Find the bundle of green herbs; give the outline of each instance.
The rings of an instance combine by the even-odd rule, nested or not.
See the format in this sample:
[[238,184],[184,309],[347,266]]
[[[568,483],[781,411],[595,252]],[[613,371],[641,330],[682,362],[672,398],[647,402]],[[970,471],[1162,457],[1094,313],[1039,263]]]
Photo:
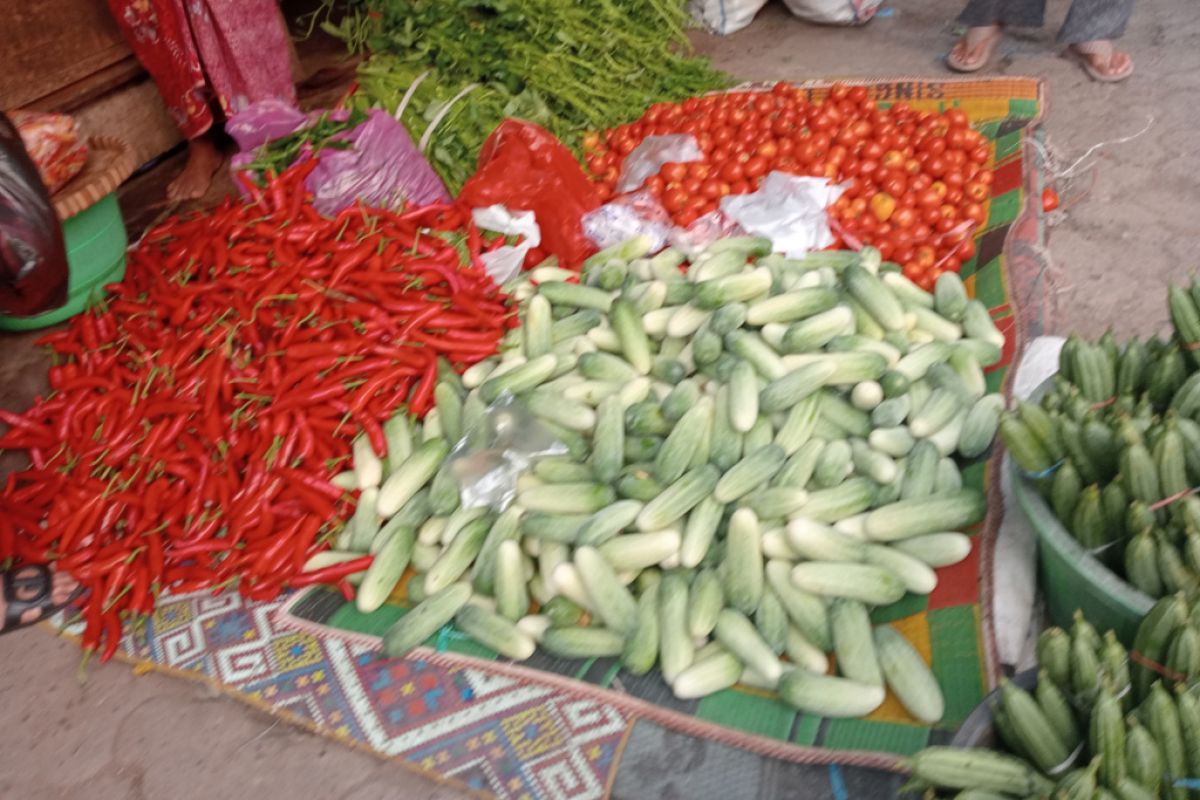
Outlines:
[[590,129],[603,129],[634,119],[652,102],[680,100],[729,85],[728,77],[712,68],[707,59],[692,55],[685,31],[688,20],[685,0],[352,0],[338,25],[327,21],[323,27],[356,51],[370,51],[371,57],[361,66],[355,103],[361,107],[377,105],[395,112],[403,103],[402,119],[453,193],[475,169],[477,155],[484,140],[505,117],[520,117],[542,125],[578,153],[580,133]]

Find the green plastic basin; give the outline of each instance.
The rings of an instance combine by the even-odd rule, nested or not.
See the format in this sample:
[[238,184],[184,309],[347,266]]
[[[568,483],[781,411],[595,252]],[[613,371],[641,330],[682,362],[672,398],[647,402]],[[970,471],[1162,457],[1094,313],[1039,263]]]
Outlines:
[[65,221],[62,226],[64,240],[67,250],[69,271],[68,298],[63,307],[30,317],[15,317],[0,315],[0,330],[17,331],[35,330],[53,325],[82,311],[104,295],[103,285],[122,280],[125,268],[125,253],[128,243],[127,234],[115,193],[110,193],[95,204]]
[[[1091,623],[1101,631],[1112,629],[1126,646],[1131,646],[1138,624],[1156,601],[1126,582],[1099,560],[1086,551],[1060,522],[1029,480],[1011,458],[1007,458],[1015,496],[1038,539],[1039,581],[1051,620],[1060,627],[1069,627],[1075,610],[1080,609]],[[1033,393],[1031,400],[1038,401],[1050,385],[1049,379]]]

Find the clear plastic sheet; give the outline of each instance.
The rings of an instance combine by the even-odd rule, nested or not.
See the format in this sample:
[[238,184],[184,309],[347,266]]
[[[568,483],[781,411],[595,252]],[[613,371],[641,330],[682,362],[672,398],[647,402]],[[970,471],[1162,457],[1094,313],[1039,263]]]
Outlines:
[[629,192],[641,187],[647,178],[658,173],[665,164],[675,162],[683,163],[702,160],[704,155],[695,138],[689,134],[649,135],[624,159],[621,173],[616,188],[616,192]]
[[464,508],[486,506],[501,512],[511,504],[517,494],[517,479],[538,458],[567,453],[567,447],[542,425],[519,399],[506,393],[488,407],[482,422],[483,427],[464,431],[464,436],[453,448],[448,458],[450,472],[459,484],[461,503]]

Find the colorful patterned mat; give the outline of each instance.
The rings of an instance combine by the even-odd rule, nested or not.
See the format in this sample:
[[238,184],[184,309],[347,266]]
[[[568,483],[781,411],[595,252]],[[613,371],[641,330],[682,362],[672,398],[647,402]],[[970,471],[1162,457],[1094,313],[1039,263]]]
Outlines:
[[[395,604],[363,617],[337,595],[320,589],[294,596],[285,603],[247,604],[235,595],[189,595],[166,600],[146,627],[127,640],[126,655],[148,664],[219,683],[234,695],[333,737],[395,757],[451,782],[492,795],[515,798],[654,797],[882,797],[894,795],[900,782],[891,757],[946,739],[994,682],[997,674],[991,628],[990,558],[1001,507],[990,463],[969,468],[963,477],[972,485],[991,487],[991,509],[968,561],[940,571],[938,589],[927,598],[910,597],[876,615],[904,632],[931,663],[947,697],[946,721],[933,729],[917,724],[891,699],[867,720],[826,720],[795,712],[766,693],[738,687],[697,702],[678,702],[655,674],[632,678],[610,660],[570,661],[539,655],[521,665],[509,665],[448,627],[430,642],[431,649],[404,659],[382,659],[374,637],[404,610]],[[962,269],[971,293],[985,301],[1010,340],[1002,363],[988,372],[989,387],[1000,390],[1020,341],[1036,332],[1052,310],[1053,294],[1047,291],[1043,224],[1039,210],[1025,199],[1040,197],[1042,174],[1025,144],[1042,112],[1041,84],[1031,79],[869,82],[880,101],[904,99],[919,107],[961,106],[995,145],[995,175],[987,225],[978,238],[978,255]],[[1021,307],[1020,330],[1013,312],[1013,297]]]

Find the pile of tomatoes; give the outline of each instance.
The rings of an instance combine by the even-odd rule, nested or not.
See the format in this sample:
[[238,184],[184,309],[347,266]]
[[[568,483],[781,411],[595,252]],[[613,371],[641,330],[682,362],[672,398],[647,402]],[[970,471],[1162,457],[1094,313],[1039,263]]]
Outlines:
[[624,159],[649,135],[692,134],[705,158],[699,161],[665,164],[658,173],[647,178],[642,187],[655,195],[676,224],[684,228],[716,208],[724,195],[753,192],[770,171],[832,179],[847,189],[829,210],[837,247],[871,244],[879,248],[884,258],[902,265],[907,276],[927,289],[944,270],[956,271],[975,254],[974,236],[987,217],[984,206],[991,192],[990,147],[985,137],[970,127],[966,113],[954,107],[942,113],[915,110],[903,101],[881,109],[864,86],[834,85],[824,99],[811,102],[804,91],[780,82],[768,92],[734,92],[652,105],[638,121],[583,137],[587,167],[607,197],[614,192]]

